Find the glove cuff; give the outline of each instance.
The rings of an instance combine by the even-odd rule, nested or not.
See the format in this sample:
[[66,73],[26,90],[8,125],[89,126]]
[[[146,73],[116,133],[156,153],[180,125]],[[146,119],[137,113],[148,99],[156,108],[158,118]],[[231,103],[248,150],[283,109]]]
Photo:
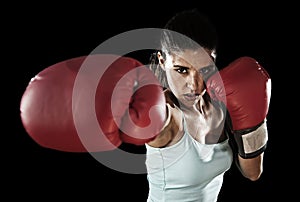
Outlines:
[[268,133],[266,121],[265,119],[263,122],[256,127],[251,130],[247,130],[247,132],[243,131],[235,131],[234,133],[234,137],[236,141],[238,148],[239,155],[243,158],[247,159],[248,158],[252,158],[257,156],[262,153],[266,149],[268,138]]

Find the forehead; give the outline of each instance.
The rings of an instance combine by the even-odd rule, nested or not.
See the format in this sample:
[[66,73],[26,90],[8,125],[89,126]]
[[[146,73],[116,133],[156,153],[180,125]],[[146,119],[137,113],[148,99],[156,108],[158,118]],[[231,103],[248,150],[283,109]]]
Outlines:
[[180,51],[172,52],[171,54],[167,55],[167,59],[171,60],[173,64],[175,64],[185,66],[200,67],[204,67],[213,64],[214,62],[211,55],[212,53],[213,52],[205,49],[200,48],[202,49],[192,50],[188,49]]

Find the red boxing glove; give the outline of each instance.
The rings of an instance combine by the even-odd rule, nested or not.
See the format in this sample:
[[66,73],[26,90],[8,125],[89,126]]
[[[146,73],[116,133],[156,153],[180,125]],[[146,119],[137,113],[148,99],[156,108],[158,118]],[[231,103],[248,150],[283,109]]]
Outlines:
[[136,145],[142,145],[154,139],[160,132],[164,124],[166,117],[166,103],[163,89],[156,77],[151,71],[136,60],[128,58],[123,58],[115,62],[112,68],[109,68],[103,75],[100,81],[96,95],[102,98],[96,104],[97,113],[100,125],[106,136],[119,136],[122,141],[126,143],[130,143]]
[[226,106],[231,120],[230,124],[237,144],[240,156],[244,158],[252,158],[260,154],[265,150],[268,138],[268,134],[266,122],[266,117],[268,113],[271,91],[271,78],[265,69],[254,59],[250,57],[242,57],[229,64],[229,65],[210,77],[207,81],[207,91],[213,99],[222,101]]
[[166,114],[165,99],[162,88],[151,71],[146,68],[138,61],[128,57],[121,57],[113,55],[99,54],[96,55],[84,56],[71,59],[55,64],[45,69],[36,75],[29,83],[22,97],[20,105],[20,114],[23,125],[25,129],[32,139],[40,145],[47,148],[69,152],[95,152],[112,150],[121,145],[122,141],[139,145],[144,143],[154,138],[159,132],[164,123]]

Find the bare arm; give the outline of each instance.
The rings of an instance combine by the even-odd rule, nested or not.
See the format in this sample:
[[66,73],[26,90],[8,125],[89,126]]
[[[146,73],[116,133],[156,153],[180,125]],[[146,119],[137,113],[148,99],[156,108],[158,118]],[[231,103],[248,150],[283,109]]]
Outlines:
[[238,155],[237,163],[240,171],[243,175],[245,177],[251,180],[251,181],[255,181],[259,179],[263,171],[263,161],[264,153],[261,153],[261,154],[253,158],[245,159]]
[[183,119],[182,114],[180,110],[176,107],[175,106],[174,99],[173,101],[171,97],[171,93],[169,90],[165,90],[165,92],[167,112],[165,124],[160,133],[155,139],[147,143],[151,146],[153,147],[160,148],[172,145],[173,144],[181,138],[183,134],[182,117]]

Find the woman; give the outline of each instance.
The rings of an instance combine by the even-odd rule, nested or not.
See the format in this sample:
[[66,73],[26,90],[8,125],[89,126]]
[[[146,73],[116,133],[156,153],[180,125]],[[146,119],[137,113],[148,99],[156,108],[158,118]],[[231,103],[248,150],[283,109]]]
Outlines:
[[195,10],[189,10],[177,14],[167,23],[161,37],[161,46],[158,51],[153,54],[150,67],[165,88],[165,93],[167,104],[168,118],[162,131],[154,140],[146,144],[147,154],[146,164],[148,172],[149,191],[148,202],[169,201],[175,202],[192,201],[201,201],[213,202],[217,200],[223,181],[223,175],[228,170],[235,158],[242,175],[254,181],[261,177],[263,161],[263,152],[266,146],[267,134],[265,120],[260,129],[264,140],[261,147],[257,148],[253,155],[249,157],[244,156],[235,149],[234,138],[230,138],[232,125],[228,124],[229,117],[225,102],[212,99],[207,90],[207,80],[218,71],[215,65],[217,42],[217,34],[215,29],[206,17]]

